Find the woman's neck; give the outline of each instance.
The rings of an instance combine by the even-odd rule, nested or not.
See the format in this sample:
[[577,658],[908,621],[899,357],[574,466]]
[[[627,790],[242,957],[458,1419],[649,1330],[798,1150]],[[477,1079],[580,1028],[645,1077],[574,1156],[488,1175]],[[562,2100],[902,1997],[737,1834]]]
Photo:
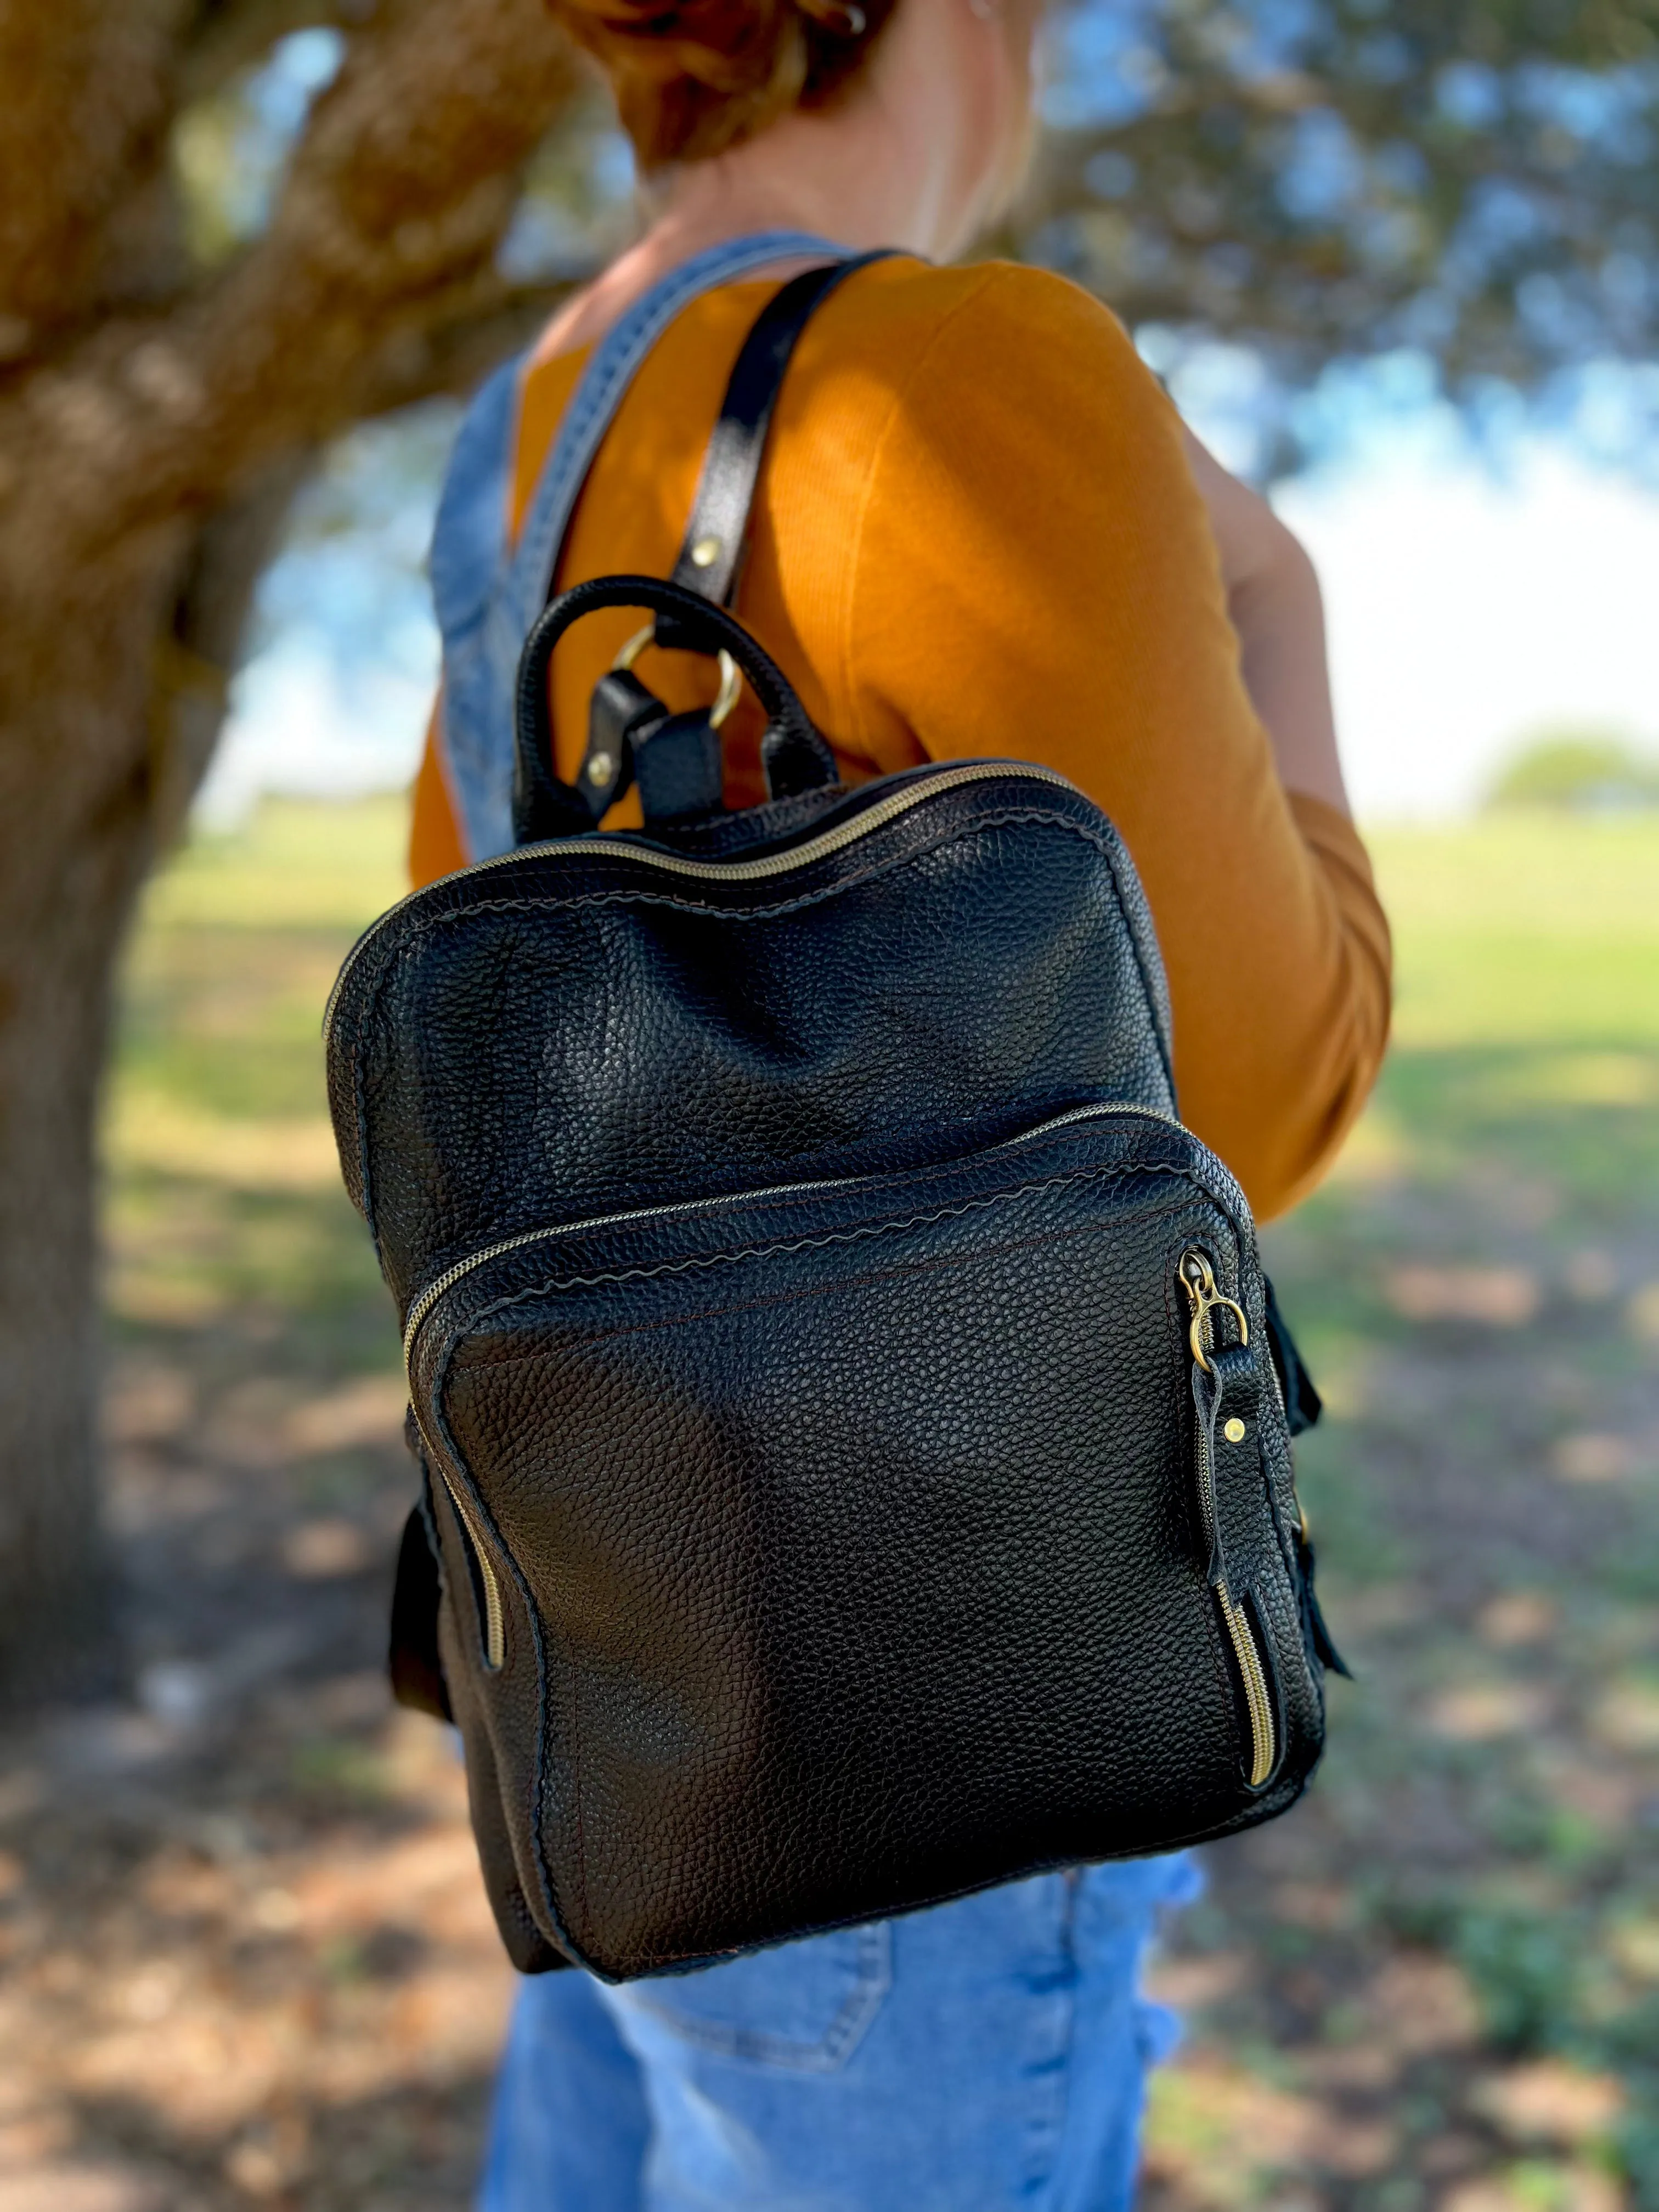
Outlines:
[[777,228],[800,230],[862,249],[893,245],[930,258],[947,258],[958,244],[962,212],[947,165],[936,153],[940,134],[912,117],[908,129],[875,89],[827,113],[794,113],[726,155],[680,167],[658,183],[648,240],[656,238],[679,257],[757,230]]
[[[598,343],[616,320],[667,272],[703,250],[758,232],[791,229],[860,250],[890,245],[932,258],[946,258],[961,243],[963,212],[950,164],[939,153],[948,137],[872,91],[825,113],[794,113],[727,154],[684,165],[655,179],[644,194],[648,224],[641,237],[555,319],[537,352],[540,359]],[[778,264],[780,275],[802,264]]]

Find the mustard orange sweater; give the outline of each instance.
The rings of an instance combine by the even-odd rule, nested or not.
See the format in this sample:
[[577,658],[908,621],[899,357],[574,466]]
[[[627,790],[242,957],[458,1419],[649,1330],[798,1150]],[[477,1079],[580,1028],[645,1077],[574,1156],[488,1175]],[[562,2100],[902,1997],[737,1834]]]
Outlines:
[[[1015,755],[1059,769],[1100,805],[1124,836],[1145,883],[1169,971],[1182,1115],[1237,1173],[1259,1216],[1280,1212],[1316,1182],[1368,1094],[1387,1042],[1389,939],[1363,845],[1346,817],[1310,796],[1285,793],[1245,689],[1207,516],[1184,461],[1176,414],[1114,317],[1083,291],[1048,274],[1000,263],[940,270],[900,259],[860,271],[819,312],[799,344],[775,417],[738,612],[794,682],[852,782],[936,758]],[[615,570],[667,574],[678,549],[708,432],[742,339],[775,283],[742,282],[702,296],[682,314],[642,368],[580,498],[560,567],[561,586]],[[552,678],[558,774],[573,780],[584,752],[588,692],[640,617],[623,611],[589,619],[560,648]],[[532,362],[522,388],[514,524],[526,507],[584,358],[565,354]],[[417,883],[463,863],[436,737],[417,783],[411,860]],[[728,801],[758,799],[760,714],[748,697],[727,727]],[[640,672],[678,709],[713,697],[712,663],[653,653]],[[640,819],[632,793],[611,815],[616,827]]]

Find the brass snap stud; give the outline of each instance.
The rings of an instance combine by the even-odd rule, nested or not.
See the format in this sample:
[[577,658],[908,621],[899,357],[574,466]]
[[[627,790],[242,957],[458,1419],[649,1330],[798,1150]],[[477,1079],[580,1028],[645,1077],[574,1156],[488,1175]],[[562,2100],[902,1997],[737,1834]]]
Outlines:
[[699,569],[710,568],[720,557],[722,549],[722,540],[717,536],[709,536],[698,540],[690,549],[690,558],[693,565]]
[[588,762],[586,773],[589,781],[597,787],[605,785],[611,778],[614,764],[611,754],[603,750],[594,754]]
[[1236,1444],[1243,1441],[1246,1434],[1246,1423],[1236,1415],[1224,1424],[1224,1433],[1229,1442]]

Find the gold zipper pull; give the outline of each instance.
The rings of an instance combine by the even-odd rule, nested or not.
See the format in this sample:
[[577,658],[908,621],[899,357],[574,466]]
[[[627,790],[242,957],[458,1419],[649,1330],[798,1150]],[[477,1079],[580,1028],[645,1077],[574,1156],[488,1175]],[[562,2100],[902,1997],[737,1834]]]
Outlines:
[[1188,1341],[1195,1363],[1206,1373],[1211,1372],[1208,1353],[1212,1342],[1211,1316],[1218,1310],[1231,1313],[1237,1328],[1239,1346],[1248,1346],[1249,1340],[1249,1321],[1240,1304],[1219,1292],[1210,1259],[1198,1248],[1189,1248],[1182,1255],[1180,1273],[1193,1312]]

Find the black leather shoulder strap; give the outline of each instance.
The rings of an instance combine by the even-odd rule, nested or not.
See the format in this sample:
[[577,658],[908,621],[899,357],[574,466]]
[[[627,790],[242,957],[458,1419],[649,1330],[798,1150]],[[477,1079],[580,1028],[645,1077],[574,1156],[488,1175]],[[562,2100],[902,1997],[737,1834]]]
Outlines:
[[[725,611],[736,596],[767,440],[779,392],[797,343],[817,308],[850,274],[891,254],[884,250],[811,268],[782,285],[758,315],[738,354],[705,456],[690,524],[665,597],[647,579],[604,579],[550,599],[550,610],[587,605],[585,597],[605,583],[646,587],[647,598],[624,596],[622,604],[653,607],[653,641],[662,647],[713,652],[708,625],[694,612],[696,601]],[[547,723],[546,688],[550,642],[569,618],[562,611],[560,625],[550,630],[545,612],[527,640],[520,666],[514,822],[518,842],[577,833],[595,824],[636,774],[640,752],[667,716],[660,702],[625,672],[613,670],[594,692],[587,747],[576,786],[565,786],[551,774],[552,739]],[[792,731],[775,715],[763,752],[770,796],[788,795],[835,779],[834,757],[810,724]],[[719,738],[712,728],[705,732],[715,789],[718,786]],[[754,679],[748,661],[732,640],[720,641]]]
[[754,500],[776,401],[795,346],[813,314],[829,295],[854,272],[890,255],[881,251],[805,270],[782,286],[757,318],[734,367],[708,447],[688,528],[671,580],[720,605],[731,605],[736,592]]

